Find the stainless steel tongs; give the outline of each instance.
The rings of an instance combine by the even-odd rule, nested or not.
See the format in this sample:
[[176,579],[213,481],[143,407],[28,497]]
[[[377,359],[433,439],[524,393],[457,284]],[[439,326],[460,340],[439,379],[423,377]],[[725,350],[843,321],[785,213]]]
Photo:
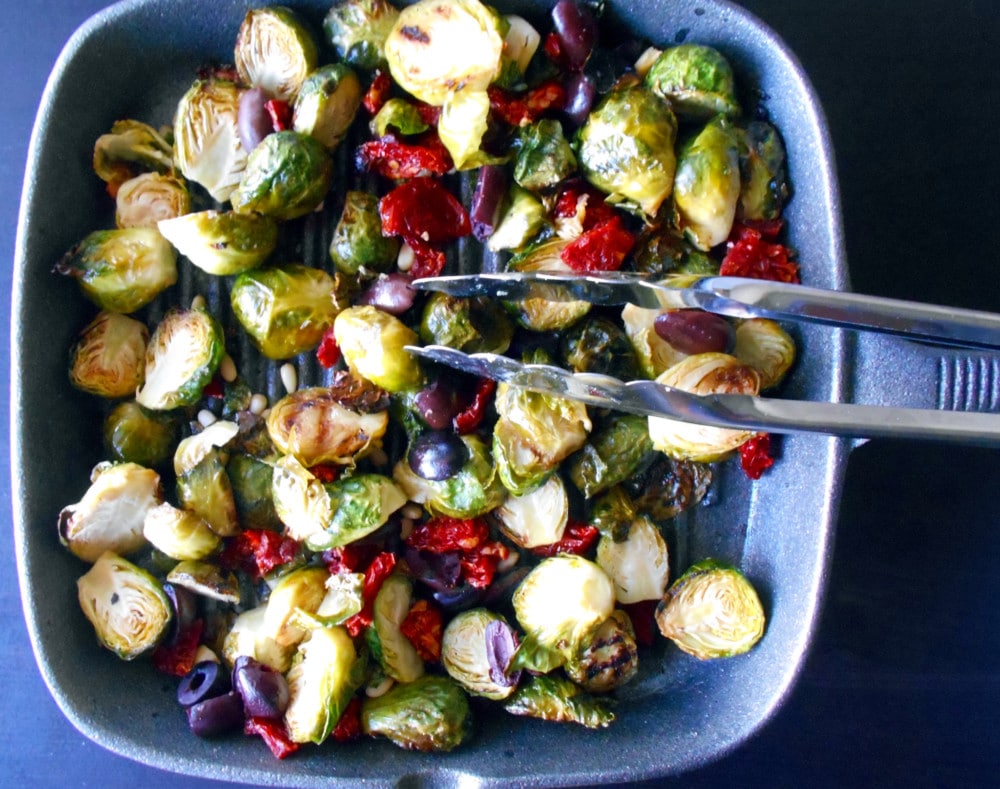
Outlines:
[[[536,272],[448,276],[415,280],[414,287],[466,297],[483,296],[513,300],[540,298],[555,301],[582,300],[601,305],[632,303],[642,307],[661,308],[695,307],[736,318],[765,317],[777,320],[810,322],[878,332],[961,347],[1000,349],[1000,315],[751,279],[716,277],[661,282],[625,273],[590,275],[556,274]],[[476,375],[602,407],[704,425],[780,433],[822,433],[859,438],[902,437],[994,444],[1000,441],[1000,414],[946,411],[857,404],[801,401],[743,395],[697,395],[647,380],[624,382],[610,376],[571,372],[551,365],[525,364],[497,354],[467,354],[444,346],[407,347],[411,353]]]

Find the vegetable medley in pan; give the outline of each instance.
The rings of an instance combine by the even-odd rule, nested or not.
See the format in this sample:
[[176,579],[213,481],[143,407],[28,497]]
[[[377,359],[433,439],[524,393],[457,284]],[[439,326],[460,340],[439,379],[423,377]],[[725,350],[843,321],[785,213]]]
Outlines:
[[[601,309],[582,302],[500,302],[416,293],[407,283],[452,269],[459,256],[518,271],[644,271],[652,276],[729,274],[798,281],[794,253],[783,244],[782,208],[789,195],[781,135],[719,50],[690,41],[659,48],[640,41],[601,41],[603,6],[583,0],[558,0],[548,18],[529,21],[473,0],[423,0],[400,9],[383,0],[337,0],[318,31],[288,7],[250,9],[235,36],[232,63],[205,65],[178,101],[171,126],[154,128],[152,119],[119,120],[94,143],[93,166],[114,202],[115,228],[96,229],[55,264],[97,308],[71,352],[70,383],[105,404],[104,455],[82,497],[59,513],[59,539],[87,568],[78,580],[79,602],[103,647],[178,678],[177,697],[195,735],[212,736],[238,731],[261,736],[279,759],[305,744],[380,735],[405,748],[442,752],[460,746],[474,729],[474,715],[508,713],[603,728],[615,718],[615,694],[663,637],[697,660],[744,654],[763,636],[766,618],[756,591],[736,567],[709,555],[677,568],[663,526],[704,499],[716,464],[737,456],[753,479],[774,463],[769,436],[606,411],[417,362],[403,346],[434,343],[628,378],[647,377],[697,393],[756,392],[778,386],[795,360],[795,342],[778,324],[758,319],[736,322],[696,310]],[[216,315],[201,297],[182,305],[172,293],[186,267],[226,295]],[[329,263],[305,266],[299,249],[306,222],[323,222]],[[240,372],[254,361],[279,374],[286,394],[270,398]]]

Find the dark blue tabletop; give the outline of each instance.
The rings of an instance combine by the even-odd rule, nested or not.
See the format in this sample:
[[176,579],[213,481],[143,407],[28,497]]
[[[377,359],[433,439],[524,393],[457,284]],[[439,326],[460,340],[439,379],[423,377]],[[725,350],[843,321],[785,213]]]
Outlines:
[[[786,704],[754,740],[714,765],[662,784],[686,786],[995,786],[1000,760],[1000,582],[996,567],[1000,551],[1000,457],[995,451],[883,441],[866,445],[851,455],[824,613],[804,671]],[[837,156],[852,280],[855,291],[1000,311],[1000,143],[1000,14],[991,0],[828,0],[822,4],[788,0],[748,0],[743,4],[775,28],[803,62],[826,109]],[[122,759],[85,740],[62,716],[46,690],[34,662],[21,612],[13,555],[9,486],[3,485],[0,589],[0,703],[6,731],[0,741],[0,786],[219,786],[169,775]],[[0,129],[0,258],[12,260],[19,196],[31,126],[45,80],[63,44],[80,23],[107,4],[104,0],[32,0],[0,15],[0,75],[4,108]],[[5,293],[11,291],[10,265],[0,268]],[[0,351],[8,359],[8,311]],[[3,479],[9,479],[8,452],[0,454]]]

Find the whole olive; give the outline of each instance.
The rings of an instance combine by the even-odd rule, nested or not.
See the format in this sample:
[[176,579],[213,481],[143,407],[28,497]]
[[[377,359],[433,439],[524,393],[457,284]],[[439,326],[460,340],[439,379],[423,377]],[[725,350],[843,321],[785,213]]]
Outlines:
[[693,354],[713,352],[727,352],[733,347],[735,340],[735,329],[724,317],[698,309],[676,309],[662,313],[655,318],[654,329],[657,335],[682,353]]
[[408,462],[414,473],[425,479],[436,481],[447,479],[459,472],[469,458],[468,448],[457,434],[446,430],[431,430],[421,434],[413,440],[408,453]]

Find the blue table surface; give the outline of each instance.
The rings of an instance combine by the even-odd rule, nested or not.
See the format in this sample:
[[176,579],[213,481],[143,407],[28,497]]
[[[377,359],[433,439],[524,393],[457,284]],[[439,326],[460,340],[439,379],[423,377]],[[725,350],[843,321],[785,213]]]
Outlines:
[[[995,786],[1000,762],[1000,619],[998,576],[1000,461],[995,451],[879,440],[851,454],[825,606],[805,669],[785,705],[752,741],[710,766],[656,785],[701,786]],[[748,0],[744,4],[782,35],[808,71],[827,113],[838,163],[853,288],[861,292],[1000,311],[997,246],[1000,235],[1000,13],[990,0],[910,0],[828,0],[824,4],[779,0]],[[122,759],[85,739],[62,717],[36,669],[21,611],[14,561],[9,484],[3,486],[0,590],[0,703],[7,732],[0,740],[0,786],[219,787],[221,783],[184,779]],[[32,123],[48,73],[72,30],[107,3],[102,0],[32,0],[0,15],[0,75],[4,108],[0,130],[0,258],[12,261],[20,190]],[[8,360],[9,319],[3,318],[2,352]],[[11,288],[11,266],[0,267],[5,293]],[[5,450],[2,478],[11,478]]]

